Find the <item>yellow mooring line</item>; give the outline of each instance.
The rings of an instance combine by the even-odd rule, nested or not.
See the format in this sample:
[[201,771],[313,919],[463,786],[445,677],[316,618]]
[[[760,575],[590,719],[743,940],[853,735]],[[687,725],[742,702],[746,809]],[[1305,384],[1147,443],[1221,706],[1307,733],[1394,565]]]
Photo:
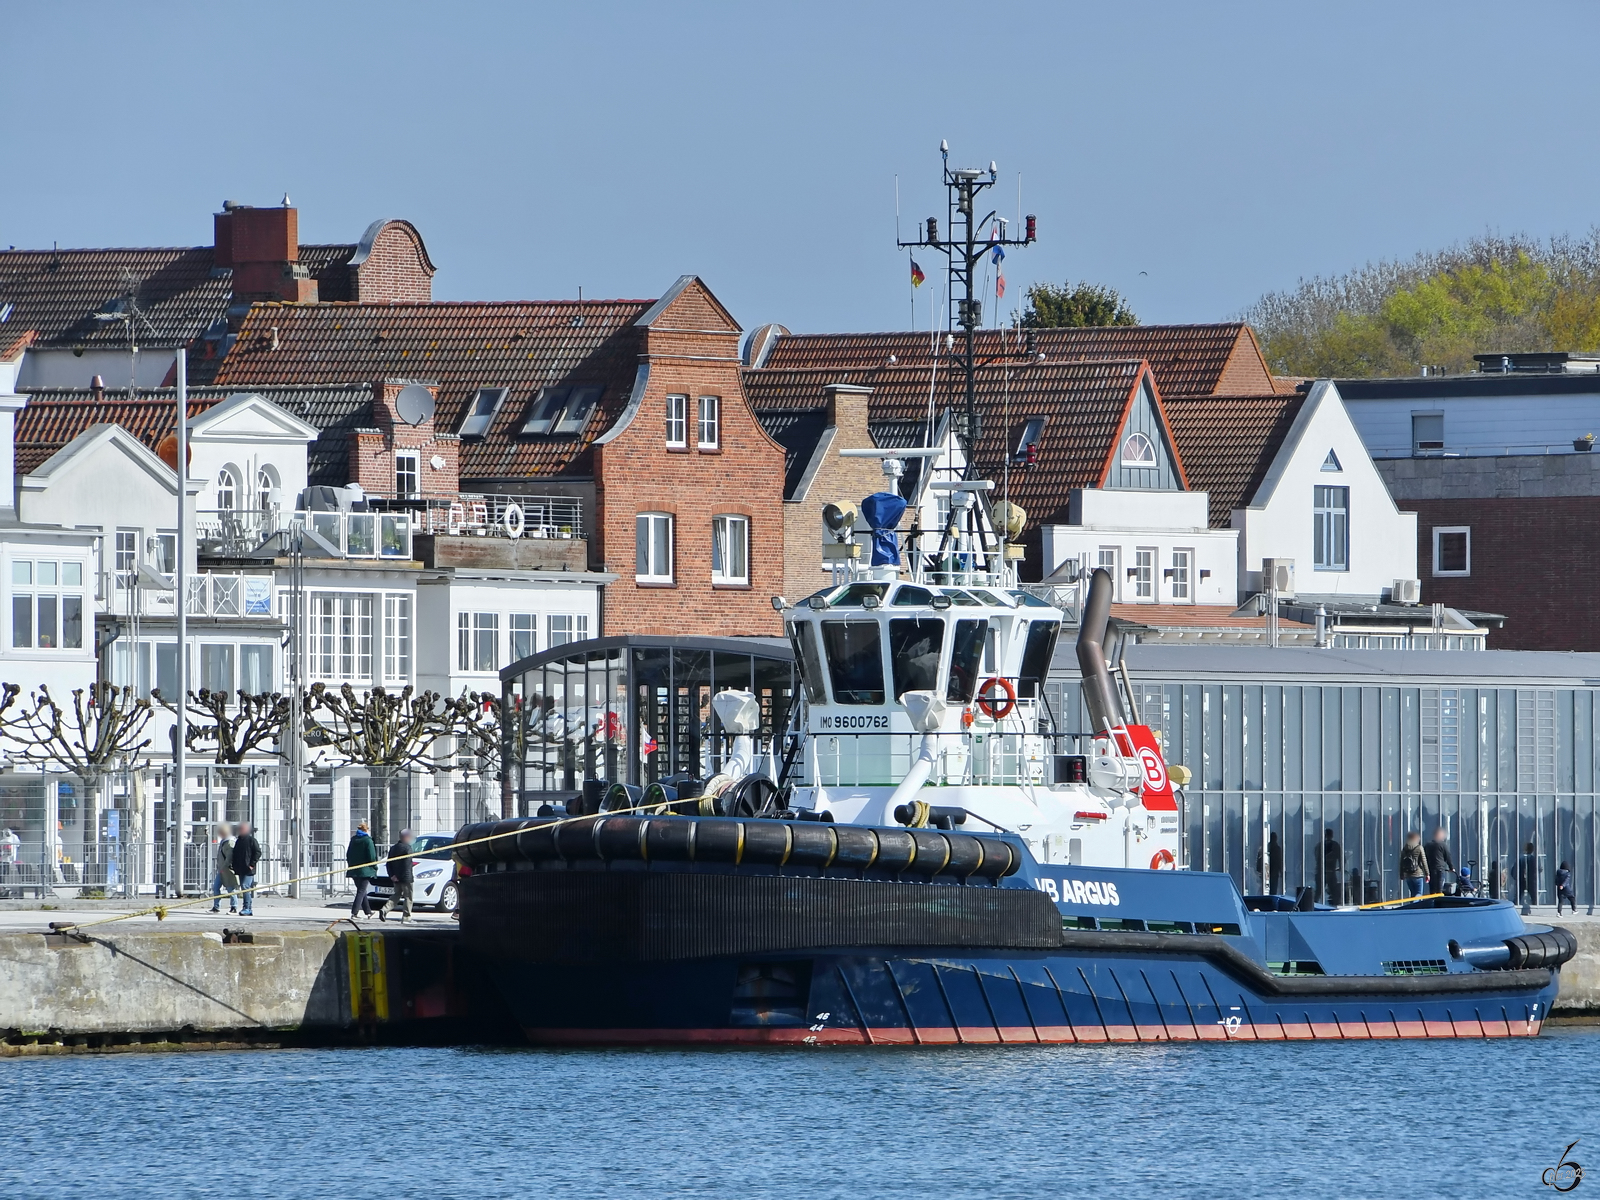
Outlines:
[[[50,927],[54,932],[68,933],[154,914],[159,921],[175,910],[211,902],[224,896],[237,897],[271,888],[276,889],[313,881],[344,873],[353,868],[348,864],[344,867],[331,869],[272,884],[259,884],[252,888],[207,894],[185,901],[151,906],[144,909],[87,922],[50,922]],[[577,821],[648,811],[659,814],[665,807],[659,800],[650,804],[610,810],[599,814],[585,814],[555,819],[540,828],[552,828]],[[481,844],[527,832],[524,827],[461,842],[451,843],[450,850]],[[404,858],[416,858],[417,854],[381,858],[362,866],[379,866]]]
[[1371,903],[1358,906],[1358,910],[1364,910],[1381,908],[1406,904],[1420,900],[1444,897],[1442,892]]

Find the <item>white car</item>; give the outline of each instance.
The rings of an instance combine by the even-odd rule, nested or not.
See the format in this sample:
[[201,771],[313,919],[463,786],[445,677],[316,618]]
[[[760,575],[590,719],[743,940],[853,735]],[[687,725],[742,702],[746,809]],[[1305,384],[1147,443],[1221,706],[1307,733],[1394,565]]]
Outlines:
[[[417,850],[413,872],[413,906],[418,909],[430,908],[443,913],[455,913],[459,907],[458,866],[449,847],[454,843],[454,834],[447,832],[422,833],[413,840]],[[369,894],[374,907],[393,898],[393,886],[387,875],[381,875],[374,880]]]

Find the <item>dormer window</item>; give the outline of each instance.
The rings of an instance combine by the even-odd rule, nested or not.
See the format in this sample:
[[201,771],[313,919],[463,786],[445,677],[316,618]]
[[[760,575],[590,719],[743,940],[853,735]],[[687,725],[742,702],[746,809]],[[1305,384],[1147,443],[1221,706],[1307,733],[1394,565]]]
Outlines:
[[1155,467],[1158,462],[1154,444],[1146,434],[1139,432],[1133,432],[1126,437],[1122,445],[1121,461],[1124,466],[1143,467]]
[[509,388],[482,388],[477,390],[469,404],[466,416],[458,433],[462,438],[479,439],[485,437],[501,404],[508,393]]
[[600,386],[546,387],[535,396],[521,430],[523,436],[549,435],[575,435],[581,433],[589,421],[603,390]]

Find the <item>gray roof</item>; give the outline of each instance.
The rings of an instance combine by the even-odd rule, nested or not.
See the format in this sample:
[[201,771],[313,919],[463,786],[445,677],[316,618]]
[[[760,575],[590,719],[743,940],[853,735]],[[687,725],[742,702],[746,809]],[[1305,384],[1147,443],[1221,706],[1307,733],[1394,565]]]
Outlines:
[[[1477,687],[1600,686],[1600,654],[1535,651],[1350,650],[1307,647],[1268,648],[1252,646],[1139,644],[1127,647],[1124,656],[1135,681],[1249,683],[1350,683],[1373,686],[1409,685]],[[1076,674],[1076,662],[1070,642],[1064,638],[1058,649],[1054,672]]]

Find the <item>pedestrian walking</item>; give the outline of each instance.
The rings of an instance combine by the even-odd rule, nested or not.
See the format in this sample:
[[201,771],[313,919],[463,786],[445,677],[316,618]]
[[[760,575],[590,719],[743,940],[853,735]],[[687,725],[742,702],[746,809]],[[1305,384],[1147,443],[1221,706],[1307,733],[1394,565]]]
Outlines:
[[10,827],[0,829],[0,895],[10,895],[12,874],[19,860],[21,840]]
[[1406,835],[1405,843],[1400,855],[1399,869],[1404,893],[1409,897],[1417,897],[1423,895],[1427,881],[1428,863],[1419,832],[1413,831]]
[[1342,849],[1331,828],[1325,830],[1318,862],[1318,889],[1327,904],[1338,906],[1344,904],[1342,861]]
[[1570,905],[1573,914],[1576,915],[1576,904],[1572,881],[1572,872],[1568,863],[1564,861],[1559,864],[1555,879],[1555,888],[1557,903],[1557,916],[1561,916],[1563,900]]
[[392,898],[380,908],[379,919],[385,921],[388,910],[403,905],[402,922],[410,922],[412,914],[414,871],[414,859],[409,856],[415,847],[411,829],[403,829],[399,836],[399,840],[389,849],[387,869],[392,888]]
[[1517,902],[1522,904],[1524,916],[1530,914],[1532,905],[1537,903],[1537,858],[1534,842],[1526,842],[1517,870]]
[[220,897],[225,892],[229,895],[229,913],[237,913],[238,908],[237,897],[238,880],[231,863],[236,841],[227,825],[219,822],[214,828],[213,833],[217,841],[214,857],[214,873],[211,890],[213,901],[212,913],[220,913]]
[[1451,894],[1455,867],[1448,845],[1446,829],[1438,826],[1424,849],[1428,870],[1428,891],[1437,894]]
[[368,896],[372,881],[377,875],[376,863],[378,856],[374,842],[368,831],[368,823],[362,820],[352,835],[347,850],[347,877],[355,882],[356,892],[351,908],[352,920],[359,914],[370,916],[372,911]]
[[231,865],[241,892],[241,906],[240,915],[253,915],[253,891],[255,887],[257,866],[262,855],[260,844],[254,837],[249,822],[240,822],[231,857]]

